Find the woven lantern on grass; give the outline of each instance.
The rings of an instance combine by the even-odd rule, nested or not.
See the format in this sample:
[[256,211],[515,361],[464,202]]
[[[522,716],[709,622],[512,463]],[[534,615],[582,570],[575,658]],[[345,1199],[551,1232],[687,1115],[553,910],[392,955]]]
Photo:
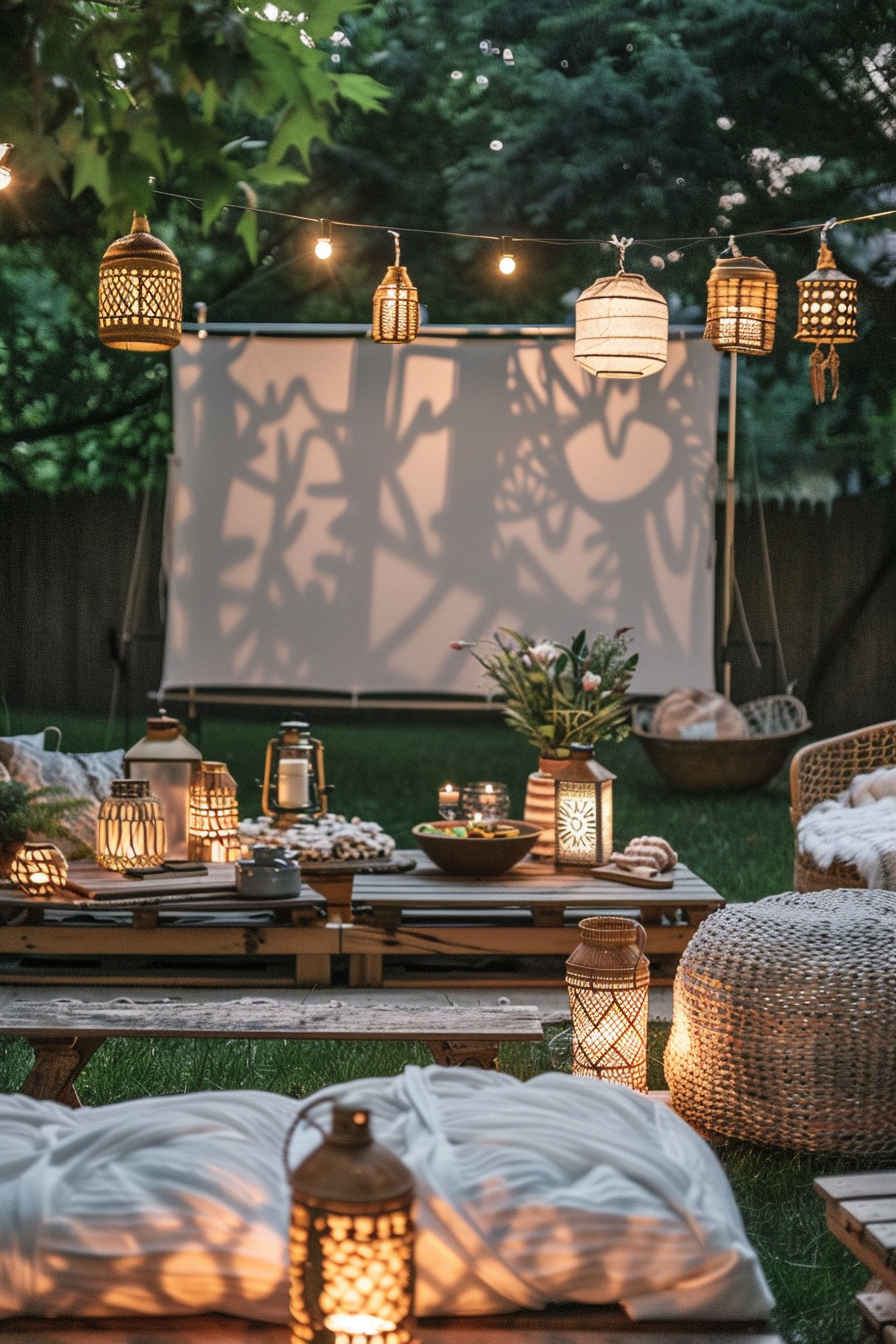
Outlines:
[[9,876],[12,883],[31,897],[49,897],[61,894],[66,885],[68,869],[67,861],[59,849],[47,840],[22,843],[18,848],[10,866]]
[[134,212],[132,232],[109,245],[101,261],[99,276],[99,338],[102,343],[116,349],[145,352],[166,351],[178,345],[181,339],[182,301],[181,269],[176,256],[168,246],[150,233],[147,218]]
[[376,290],[373,299],[372,335],[374,342],[399,344],[412,342],[416,337],[419,329],[420,309],[418,292],[412,283],[405,267],[400,264],[400,239],[398,234],[389,229],[395,241],[395,261]]
[[413,1344],[414,1251],[413,1176],[400,1160],[371,1138],[367,1111],[336,1106],[333,1110],[332,1131],[290,1176],[292,1195],[289,1252],[291,1335],[293,1344]]
[[98,863],[107,870],[118,871],[134,868],[158,867],[164,860],[166,851],[166,828],[159,799],[151,793],[147,780],[120,779],[112,781],[110,795],[101,805],[97,821],[96,855]]
[[234,862],[240,857],[239,820],[236,783],[223,762],[208,762],[204,761],[190,783],[188,855],[190,859],[208,862]]
[[658,372],[666,364],[668,341],[668,309],[665,299],[650,287],[642,276],[624,271],[624,253],[631,239],[616,240],[612,239],[619,249],[619,270],[615,276],[599,278],[581,294],[576,303],[574,359],[588,371],[597,376],[632,379]]
[[778,287],[775,273],[757,257],[743,257],[732,240],[728,251],[732,254],[719,256],[707,281],[708,299],[704,336],[721,352],[762,356],[771,353],[774,339]]
[[[839,356],[834,346],[854,342],[857,338],[857,281],[839,270],[826,240],[826,227],[823,231],[817,269],[797,282],[798,296],[798,324],[794,339],[815,344],[815,348],[810,358],[810,379],[816,405],[825,402],[827,373],[831,379],[831,399],[836,400],[839,389]],[[827,344],[828,353],[823,355],[821,346]]]
[[646,1046],[648,1011],[649,963],[644,955],[646,932],[635,920],[614,916],[597,916],[582,920],[579,925],[583,940],[566,962],[566,981],[570,1002],[572,1029],[573,1074],[621,1083],[644,1093],[647,1089],[647,1067]]

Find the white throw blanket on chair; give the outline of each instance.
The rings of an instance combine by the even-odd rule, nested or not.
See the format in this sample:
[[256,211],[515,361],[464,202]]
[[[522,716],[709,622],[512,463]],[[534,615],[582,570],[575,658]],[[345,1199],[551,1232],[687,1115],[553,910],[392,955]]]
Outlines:
[[882,768],[873,772],[856,776],[849,788],[833,799],[818,804],[802,817],[797,826],[798,848],[822,871],[826,871],[834,861],[854,865],[870,889],[896,890],[896,768]]

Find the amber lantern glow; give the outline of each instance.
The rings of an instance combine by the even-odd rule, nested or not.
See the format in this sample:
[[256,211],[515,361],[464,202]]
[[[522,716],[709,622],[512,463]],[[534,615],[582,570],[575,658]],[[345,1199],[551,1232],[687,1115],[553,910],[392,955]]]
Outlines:
[[570,747],[570,757],[557,771],[554,782],[555,796],[555,862],[562,866],[592,866],[608,861],[613,848],[613,821],[612,786],[615,776],[594,760],[592,746],[583,744],[575,744]]
[[291,1175],[292,1207],[289,1240],[290,1306],[293,1344],[412,1344],[414,1276],[413,1178],[403,1163],[371,1138],[367,1111],[334,1106],[332,1131]]
[[37,841],[20,844],[10,866],[9,875],[14,885],[31,897],[50,897],[62,894],[67,880],[68,866],[65,857],[57,847],[48,841]]
[[778,288],[775,273],[757,257],[743,257],[732,241],[729,250],[733,255],[719,257],[707,281],[707,318],[704,335],[718,351],[762,356],[771,352],[774,338]]
[[112,782],[110,795],[101,805],[97,821],[96,855],[98,863],[107,870],[122,871],[132,868],[156,867],[164,861],[166,850],[166,828],[159,799],[151,793],[147,780],[120,779]]
[[147,218],[134,212],[131,233],[110,244],[101,260],[99,278],[99,338],[102,343],[116,349],[143,352],[166,351],[178,345],[181,339],[182,303],[182,285],[180,265],[175,255],[167,245],[150,233]]
[[294,824],[299,817],[312,818],[327,813],[328,787],[325,780],[323,743],[310,735],[309,723],[299,720],[288,720],[281,723],[278,736],[269,740],[266,752],[262,793],[262,810],[264,814],[275,817],[278,825],[284,828]]
[[[826,226],[824,227],[816,270],[797,282],[798,298],[798,324],[794,339],[815,344],[815,349],[810,357],[810,379],[816,404],[824,403],[826,392],[825,374],[831,376],[831,399],[836,400],[839,389],[839,357],[834,346],[854,342],[857,338],[857,281],[839,270],[826,240]],[[821,346],[827,344],[828,353],[823,355]]]
[[207,862],[233,863],[240,857],[239,820],[236,783],[228,771],[224,762],[203,762],[190,784],[188,853],[189,859]]
[[395,240],[395,263],[389,267],[383,280],[375,291],[373,302],[372,337],[375,342],[400,344],[412,342],[416,338],[419,328],[420,310],[418,291],[411,281],[406,268],[400,264],[400,241],[398,233],[389,230]]
[[566,980],[571,1009],[573,1074],[620,1083],[642,1092],[647,1092],[646,1042],[648,1013],[649,964],[644,954],[647,933],[635,920],[614,916],[597,916],[580,921],[582,940],[566,963]]

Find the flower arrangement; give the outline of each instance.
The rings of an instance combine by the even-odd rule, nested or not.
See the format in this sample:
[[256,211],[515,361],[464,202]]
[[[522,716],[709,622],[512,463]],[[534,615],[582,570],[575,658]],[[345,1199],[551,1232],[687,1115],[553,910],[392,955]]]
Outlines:
[[[452,641],[453,649],[469,649],[506,702],[505,718],[509,725],[528,739],[544,758],[565,759],[572,743],[592,743],[601,739],[619,741],[627,737],[629,729],[624,700],[638,663],[638,654],[629,652],[628,629],[620,629],[612,636],[598,635],[589,643],[584,630],[577,635],[569,647],[545,640],[534,642],[507,628],[500,628],[491,641]],[[483,643],[493,645],[494,652],[479,652]]]

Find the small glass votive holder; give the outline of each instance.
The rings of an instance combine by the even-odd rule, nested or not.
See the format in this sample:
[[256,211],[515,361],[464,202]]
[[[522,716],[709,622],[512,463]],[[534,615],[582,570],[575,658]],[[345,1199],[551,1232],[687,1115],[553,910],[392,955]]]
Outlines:
[[501,783],[481,781],[466,784],[461,791],[461,812],[464,819],[471,820],[492,821],[508,818],[510,807],[507,786]]

